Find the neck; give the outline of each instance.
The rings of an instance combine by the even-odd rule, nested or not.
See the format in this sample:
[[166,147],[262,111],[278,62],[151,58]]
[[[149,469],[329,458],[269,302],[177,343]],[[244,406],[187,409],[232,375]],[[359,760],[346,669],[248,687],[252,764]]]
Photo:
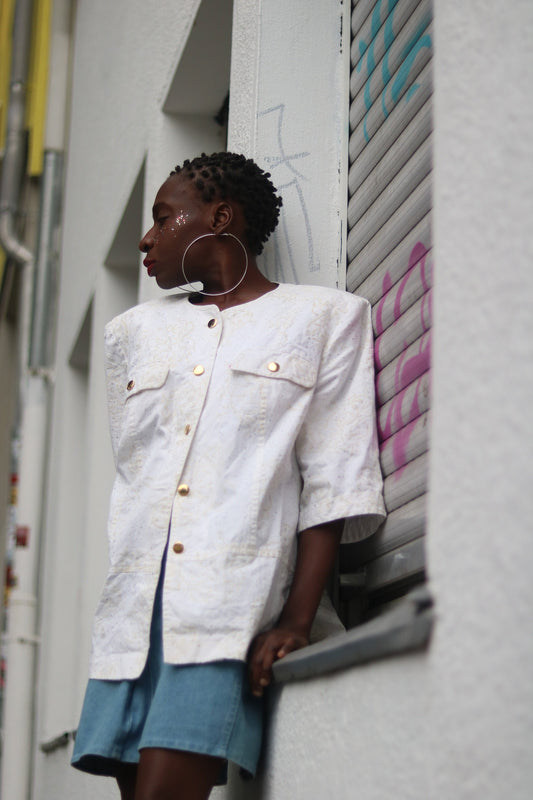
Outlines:
[[[198,294],[197,304],[216,304],[220,310],[251,301],[273,290],[278,285],[270,281],[260,272],[254,260],[250,260],[245,278],[237,287],[233,288],[234,284],[229,276],[220,281],[206,281],[204,287]],[[208,292],[217,293],[216,296],[209,296]]]

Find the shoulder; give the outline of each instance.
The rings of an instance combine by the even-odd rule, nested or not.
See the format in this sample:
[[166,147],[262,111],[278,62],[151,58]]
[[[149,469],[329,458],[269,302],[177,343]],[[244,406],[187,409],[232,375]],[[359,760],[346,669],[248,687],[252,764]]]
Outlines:
[[165,296],[139,304],[128,309],[108,322],[105,327],[105,331],[106,337],[111,336],[119,336],[146,324],[157,323],[166,318],[167,314],[171,313],[178,307],[184,308],[183,303],[187,301],[188,295],[179,293]]
[[306,311],[314,316],[318,315],[333,320],[344,317],[357,318],[364,318],[369,316],[371,307],[369,302],[364,298],[339,289],[312,285],[280,284],[281,291],[279,295],[280,301],[294,308],[296,306],[302,313]]
[[290,300],[304,303],[307,302],[313,302],[324,305],[326,307],[335,307],[342,306],[354,308],[365,307],[369,305],[368,301],[364,298],[346,291],[340,289],[306,284],[291,284],[285,283],[279,285],[283,295]]

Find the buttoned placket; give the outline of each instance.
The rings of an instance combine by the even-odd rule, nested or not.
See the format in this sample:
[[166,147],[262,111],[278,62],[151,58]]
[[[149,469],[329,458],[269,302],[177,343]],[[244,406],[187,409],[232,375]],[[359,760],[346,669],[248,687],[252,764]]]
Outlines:
[[[176,492],[173,500],[170,530],[169,548],[175,556],[186,552],[186,543],[178,539],[174,532],[179,526],[179,520],[183,505],[194,491],[194,487],[189,486],[186,477],[186,461],[194,441],[194,436],[204,404],[215,362],[218,352],[223,328],[221,316],[212,316],[212,309],[205,309],[207,316],[200,313],[195,321],[198,329],[198,353],[191,354],[191,369],[195,388],[193,405],[184,424],[180,425],[178,436],[184,451],[184,457],[180,458],[181,465],[179,469]],[[204,309],[194,308],[195,312],[203,312]]]

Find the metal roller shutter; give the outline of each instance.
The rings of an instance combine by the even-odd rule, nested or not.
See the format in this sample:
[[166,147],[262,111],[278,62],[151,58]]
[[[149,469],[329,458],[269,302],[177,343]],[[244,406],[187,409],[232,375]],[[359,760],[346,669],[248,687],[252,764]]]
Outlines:
[[341,600],[364,585],[365,596],[371,605],[396,596],[424,577],[425,502],[430,401],[430,350],[432,261],[431,244],[432,90],[432,6],[430,0],[358,0],[353,4],[352,17],[350,136],[349,147],[348,259],[347,288],[372,302],[375,339],[376,385],[381,461],[385,484],[385,501],[389,515],[383,526],[370,540],[342,547],[340,563]]

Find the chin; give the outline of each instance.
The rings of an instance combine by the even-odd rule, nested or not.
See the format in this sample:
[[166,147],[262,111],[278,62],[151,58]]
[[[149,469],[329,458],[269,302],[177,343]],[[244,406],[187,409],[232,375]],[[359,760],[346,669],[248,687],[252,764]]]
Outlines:
[[164,277],[160,276],[156,276],[155,280],[160,289],[168,290],[174,288],[175,288],[175,284],[172,282],[164,279]]

